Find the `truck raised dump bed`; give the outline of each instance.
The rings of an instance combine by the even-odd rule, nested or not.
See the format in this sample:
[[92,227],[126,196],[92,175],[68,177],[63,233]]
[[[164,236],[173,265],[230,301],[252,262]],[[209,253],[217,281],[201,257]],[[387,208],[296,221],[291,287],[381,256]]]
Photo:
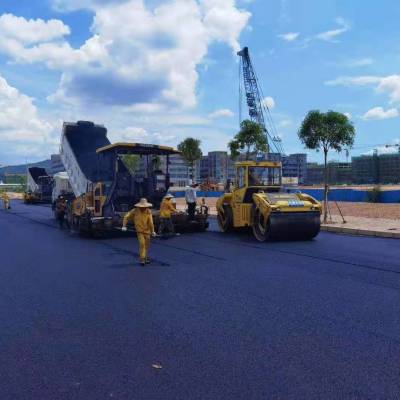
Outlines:
[[90,184],[104,179],[101,175],[97,160],[97,149],[111,144],[107,137],[107,130],[104,126],[95,124],[87,121],[79,121],[76,123],[65,122],[63,126],[60,156],[65,169],[68,174],[70,183],[76,197],[80,196],[86,193]]
[[27,189],[24,195],[24,199],[25,203],[31,204],[40,203],[50,203],[52,196],[52,189],[53,181],[52,177],[48,175],[45,169],[40,167],[29,167],[27,173]]

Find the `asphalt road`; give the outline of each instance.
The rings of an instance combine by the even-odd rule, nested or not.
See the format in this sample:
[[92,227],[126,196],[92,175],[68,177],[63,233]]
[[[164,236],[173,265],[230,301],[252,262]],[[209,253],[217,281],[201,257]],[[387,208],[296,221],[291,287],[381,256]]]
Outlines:
[[400,395],[400,242],[393,239],[364,238],[322,233],[312,242],[284,242],[260,244],[247,235],[224,235],[213,225],[208,233],[184,235],[167,241],[153,240],[151,252],[155,263],[145,268],[136,265],[137,243],[133,236],[99,240],[83,238],[58,229],[52,219],[50,207],[28,206],[15,202],[10,212],[0,211],[0,355],[0,396],[2,400],[35,399],[139,399],[398,399]]

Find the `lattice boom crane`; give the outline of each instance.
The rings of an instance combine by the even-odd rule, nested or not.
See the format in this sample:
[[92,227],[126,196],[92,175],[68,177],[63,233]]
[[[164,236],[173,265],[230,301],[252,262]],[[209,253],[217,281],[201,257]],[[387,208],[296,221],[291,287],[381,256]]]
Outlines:
[[271,153],[271,146],[273,151],[274,152],[283,154],[283,147],[270,113],[268,106],[262,101],[262,91],[260,86],[254,69],[251,60],[248,47],[245,47],[236,54],[241,57],[239,71],[240,76],[239,89],[239,94],[240,98],[239,103],[239,108],[240,122],[242,119],[241,114],[242,92],[241,81],[243,81],[246,101],[249,111],[249,116],[251,120],[258,123],[262,126],[267,137],[269,153]]

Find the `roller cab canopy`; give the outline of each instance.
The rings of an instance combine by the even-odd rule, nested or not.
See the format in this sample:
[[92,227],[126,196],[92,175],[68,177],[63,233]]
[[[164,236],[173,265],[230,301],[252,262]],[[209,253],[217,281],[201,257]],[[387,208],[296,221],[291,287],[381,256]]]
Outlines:
[[112,152],[118,154],[125,154],[148,155],[166,155],[181,154],[179,151],[171,147],[151,144],[133,143],[118,142],[118,143],[111,144],[100,148],[95,151],[99,154],[106,154]]

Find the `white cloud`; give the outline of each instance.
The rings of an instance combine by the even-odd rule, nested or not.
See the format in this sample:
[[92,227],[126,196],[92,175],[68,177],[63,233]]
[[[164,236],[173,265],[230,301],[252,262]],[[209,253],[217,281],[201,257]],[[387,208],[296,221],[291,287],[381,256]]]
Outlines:
[[343,18],[339,17],[334,21],[338,24],[339,27],[335,29],[322,32],[316,35],[316,38],[322,40],[332,42],[337,42],[336,38],[346,32],[350,29],[350,26]]
[[147,130],[142,127],[128,127],[124,129],[119,131],[113,132],[108,135],[110,140],[113,142],[115,141],[134,142],[141,142],[146,141],[146,140],[149,136],[149,134]]
[[347,62],[346,65],[347,66],[353,68],[367,66],[373,64],[374,60],[372,58],[368,58],[366,57],[364,58],[354,59]]
[[[75,121],[83,118],[107,125],[112,140],[126,140],[176,144],[176,142],[191,134],[213,143],[226,147],[227,136],[219,130],[218,124],[227,124],[229,120],[215,120],[211,123],[209,116],[201,116],[187,109],[195,106],[197,101],[196,90],[199,69],[206,60],[209,47],[214,43],[220,43],[235,51],[240,48],[239,42],[240,34],[248,24],[250,13],[237,7],[234,0],[154,0],[150,2],[142,0],[51,0],[54,7],[65,12],[80,9],[89,9],[93,15],[90,38],[81,46],[75,47],[68,41],[69,27],[61,22],[21,19],[11,16],[22,27],[18,32],[3,34],[0,43],[0,53],[6,55],[10,61],[25,64],[39,63],[60,72],[61,78],[58,88],[48,99],[52,104],[50,123],[39,115],[32,99],[22,97],[14,106],[17,117],[13,121],[8,114],[3,119],[13,125],[12,129],[4,130],[0,122],[0,146],[4,152],[25,152],[29,146],[35,154],[47,155],[56,149],[59,141],[60,125],[58,119]],[[0,120],[5,111],[4,107],[0,111]]]
[[137,104],[150,104],[165,105],[169,107],[192,107],[196,105],[196,86],[198,78],[197,68],[204,60],[210,45],[214,42],[226,43],[234,52],[240,48],[238,40],[250,17],[250,12],[236,8],[234,0],[173,0],[162,2],[151,8],[142,0],[109,1],[103,0],[90,0],[74,1],[54,0],[53,5],[58,8],[68,9],[89,8],[95,12],[92,27],[93,36],[80,48],[74,48],[65,40],[51,41],[57,36],[28,47],[20,37],[0,42],[0,50],[19,63],[44,63],[50,68],[62,71],[62,77],[58,90],[50,99],[65,102],[69,104],[102,104],[126,106]]
[[275,106],[275,101],[272,97],[268,96],[269,97],[265,97],[262,101],[262,104],[266,107],[270,109],[273,109]]
[[325,84],[331,86],[340,86],[338,85],[347,86],[363,86],[372,84],[380,82],[381,78],[374,76],[360,76],[356,77],[339,77],[333,80],[326,81]]
[[234,51],[238,51],[240,48],[238,41],[238,37],[249,21],[251,14],[247,11],[237,9],[235,5],[235,0],[200,0],[199,4],[203,14],[203,20],[204,26],[210,36],[210,39],[228,43]]
[[84,9],[94,10],[102,6],[109,6],[120,3],[126,2],[126,0],[52,0],[53,8],[58,11],[71,11],[75,10]]
[[391,75],[386,77],[370,76],[346,77],[340,77],[336,79],[324,82],[329,85],[356,86],[364,86],[373,85],[376,91],[382,93],[388,93],[391,102],[400,102],[400,75]]
[[289,33],[279,34],[278,37],[286,41],[290,42],[294,41],[299,37],[300,33],[298,32],[287,32]]
[[378,154],[387,154],[398,153],[399,149],[399,147],[400,139],[395,139],[392,144],[383,146],[379,146],[375,149],[369,151],[365,153],[362,154],[367,155],[372,155],[374,152],[374,150],[377,150]]
[[234,113],[229,109],[219,109],[209,114],[210,119],[211,118],[229,117],[233,117],[234,115]]
[[347,112],[342,113],[350,120],[352,119],[352,114],[348,112]]
[[0,35],[3,41],[15,41],[26,45],[41,42],[50,41],[61,38],[66,35],[70,35],[70,31],[69,27],[59,20],[52,19],[47,21],[40,19],[33,20],[33,19],[28,20],[22,17],[18,17],[11,14],[2,14],[0,17]]
[[385,111],[382,107],[374,107],[366,112],[363,116],[362,118],[365,120],[380,119],[385,119],[394,118],[399,116],[399,112],[396,108],[392,108]]
[[37,109],[33,102],[33,99],[20,92],[15,88],[9,85],[7,81],[0,75],[0,147],[5,148],[11,146],[13,154],[20,154],[24,152],[26,156],[30,157],[49,149],[49,146],[54,149],[57,138],[54,135],[54,128],[52,124],[41,118],[38,114]]
[[277,125],[279,129],[284,129],[289,127],[293,125],[292,120],[288,119],[284,119],[280,121],[279,121]]

